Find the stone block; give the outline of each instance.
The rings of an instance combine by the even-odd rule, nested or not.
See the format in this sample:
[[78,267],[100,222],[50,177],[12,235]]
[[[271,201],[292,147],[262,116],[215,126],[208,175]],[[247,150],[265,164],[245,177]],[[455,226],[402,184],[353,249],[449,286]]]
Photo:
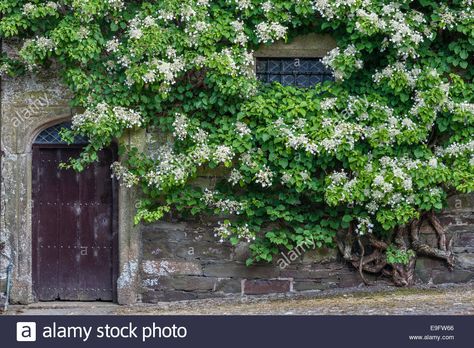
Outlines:
[[141,226],[142,236],[143,240],[154,241],[174,241],[178,242],[186,239],[187,237],[186,233],[187,225],[186,223],[171,223],[163,221],[161,221],[151,224],[145,224]]
[[242,282],[242,294],[251,295],[267,294],[276,293],[285,293],[291,291],[292,287],[292,279],[277,279],[265,280],[261,279],[251,280],[244,279]]
[[248,267],[244,264],[233,262],[227,262],[225,263],[211,263],[203,265],[203,275],[211,277],[230,278],[274,278],[278,277],[279,273],[278,267],[275,265],[256,265]]
[[303,291],[320,290],[324,290],[337,287],[337,283],[335,282],[315,280],[295,280],[293,284],[293,287],[295,291]]
[[447,211],[452,211],[457,212],[466,211],[470,212],[474,211],[474,195],[470,194],[463,194],[454,196],[448,198],[448,204],[446,210]]
[[313,34],[298,36],[288,43],[283,41],[279,41],[271,45],[262,45],[254,54],[255,57],[272,57],[289,58],[293,57],[298,58],[303,58],[307,57],[312,58],[325,56],[326,53],[337,46],[335,40],[330,35],[324,34]]
[[210,242],[206,241],[196,242],[193,241],[189,243],[181,243],[177,244],[175,252],[175,256],[181,258],[190,260],[197,259],[203,261],[210,260],[208,261],[217,260],[231,260],[233,251],[233,247],[229,244],[225,243]]
[[472,226],[472,230],[468,232],[464,233],[459,233],[456,237],[453,244],[455,247],[474,248],[474,226]]
[[179,291],[172,291],[168,290],[164,291],[161,290],[157,291],[150,290],[146,291],[142,294],[142,302],[147,303],[153,303],[162,302],[175,301],[192,300],[198,298],[198,294],[193,292]]
[[198,276],[159,276],[161,277],[148,279],[148,283],[145,278],[144,284],[148,289],[168,291],[168,290],[191,291],[214,291],[217,282],[217,278],[213,278]]
[[474,271],[456,269],[452,271],[438,270],[433,270],[432,275],[432,279],[433,283],[437,284],[448,283],[463,283],[468,282],[474,280]]
[[458,254],[455,259],[456,263],[456,268],[461,268],[474,270],[474,254],[464,253],[462,254]]
[[344,264],[337,262],[332,262],[334,263],[318,264],[319,263],[296,265],[292,265],[280,271],[280,277],[289,277],[297,279],[320,279],[327,278],[331,277],[334,273],[338,274],[337,273],[344,268]]
[[[350,273],[346,273],[339,275],[338,276],[339,280],[338,285],[338,287],[344,288],[345,287],[354,287],[358,286],[363,283],[363,281],[360,276],[357,272],[352,272]],[[370,274],[364,274],[364,275],[368,280],[372,280],[372,278]]]
[[232,278],[218,278],[215,289],[216,292],[229,293],[241,293],[241,281],[240,279]]
[[326,248],[319,248],[315,249],[307,250],[303,256],[303,263],[324,263],[337,261],[338,257],[338,253],[336,249]]
[[161,243],[156,241],[143,238],[142,241],[142,254],[144,260],[167,259],[172,259],[176,257],[172,249],[172,242],[165,242]]
[[157,276],[180,275],[201,275],[202,273],[201,265],[197,262],[186,261],[172,260],[144,260],[142,264],[142,269],[145,274],[149,276]]
[[231,256],[231,259],[235,261],[245,262],[250,256],[250,252],[249,248],[248,243],[243,242],[239,242],[233,249],[233,252]]

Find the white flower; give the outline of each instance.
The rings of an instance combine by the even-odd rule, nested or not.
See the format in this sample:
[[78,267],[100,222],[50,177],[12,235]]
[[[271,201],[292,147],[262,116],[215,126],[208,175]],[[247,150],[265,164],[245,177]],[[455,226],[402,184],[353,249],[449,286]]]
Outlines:
[[429,165],[430,166],[434,168],[437,168],[438,166],[438,160],[435,158],[431,158],[428,163]]
[[268,42],[272,42],[284,38],[288,29],[288,28],[278,23],[274,22],[262,22],[257,24],[256,28],[257,36],[259,37],[259,41],[263,43]]
[[236,122],[236,125],[235,125],[237,133],[241,136],[245,136],[246,135],[251,134],[251,131],[249,127],[244,123],[239,121],[240,122]]
[[411,178],[407,178],[403,181],[403,185],[402,183],[404,189],[408,191],[411,191],[412,189],[412,180]]
[[256,183],[260,183],[262,187],[269,187],[272,185],[272,181],[274,174],[266,165],[263,165],[263,168],[257,173],[255,177],[255,181]]
[[213,155],[214,160],[218,163],[224,163],[228,162],[232,160],[234,156],[234,152],[233,152],[231,147],[224,145],[218,145]]
[[252,4],[251,5],[251,0],[235,0],[236,4],[238,9],[242,11],[247,9],[251,8]]
[[[327,99],[323,99],[320,103],[320,106],[323,111],[331,110],[332,109],[336,106],[337,100],[337,98],[325,98]],[[323,126],[327,126],[328,124],[332,123],[332,120],[328,119],[325,120],[327,120],[326,124],[323,124]]]
[[237,226],[236,229],[236,233],[239,238],[242,239],[247,240],[245,241],[250,242],[256,239],[255,233],[249,229],[248,224],[244,224],[243,226]]
[[377,175],[374,179],[373,181],[374,185],[381,186],[385,183],[385,180],[383,176],[381,175]]
[[77,38],[78,36],[79,40],[82,40],[86,38],[90,35],[90,31],[85,27],[81,26],[78,31],[77,34]]
[[195,15],[196,17],[196,11],[190,6],[185,6],[181,11],[181,15],[184,21],[189,22]]
[[142,30],[138,28],[134,28],[132,27],[129,32],[129,37],[132,39],[140,39],[143,35],[143,34]]
[[134,127],[138,127],[141,126],[143,121],[141,115],[137,112],[133,110],[121,107],[114,107],[113,110],[114,115],[116,119],[126,124],[126,126],[130,128]]
[[358,223],[356,227],[356,233],[360,235],[363,235],[367,233],[371,233],[373,232],[373,228],[374,226],[370,219],[371,218],[357,218]]
[[343,170],[339,172],[334,172],[331,174],[329,176],[332,185],[337,185],[342,182],[346,181],[348,178],[346,173]]
[[188,133],[188,121],[187,117],[179,113],[175,113],[175,119],[173,123],[173,127],[174,129],[173,134],[176,138],[180,140],[184,140],[187,137]]
[[244,23],[238,20],[231,22],[231,26],[232,26],[236,34],[234,41],[234,43],[237,43],[241,45],[245,45],[247,43],[248,39],[248,38],[244,31]]
[[266,2],[262,4],[262,8],[265,13],[266,13],[270,12],[273,8],[273,3],[270,1],[266,1]]
[[225,239],[229,238],[232,234],[232,230],[230,229],[231,225],[229,221],[227,221],[223,223],[221,222],[218,223],[218,227],[215,227],[214,230],[215,234],[214,235],[215,237],[219,237],[220,239],[219,241],[222,243]]
[[222,213],[233,214],[240,214],[244,208],[245,204],[234,200],[228,199],[221,199],[217,198],[218,192],[214,192],[207,189],[205,189],[202,200],[207,206],[218,210]]
[[59,6],[56,2],[50,1],[49,0],[46,4],[47,7],[53,9],[53,10],[57,10],[59,7]]
[[129,128],[137,127],[141,126],[143,121],[141,115],[137,112],[131,109],[120,107],[111,108],[107,103],[100,103],[94,108],[88,109],[82,114],[73,115],[72,123],[73,129],[78,129],[88,123],[113,122],[120,122],[124,127]]
[[196,132],[193,136],[193,141],[194,139],[197,143],[204,144],[208,138],[208,133],[202,129],[200,128],[198,128]]
[[237,184],[243,179],[243,175],[241,174],[239,170],[233,168],[229,176],[228,181],[228,182],[232,184],[233,186]]
[[30,14],[36,10],[36,5],[31,3],[27,3],[23,5],[22,13],[25,15],[29,15]]
[[112,176],[115,176],[119,181],[120,179],[120,184],[128,188],[130,188],[138,184],[140,180],[138,176],[132,173],[120,163],[118,162],[114,162],[111,166],[112,174],[113,172]]
[[309,180],[310,180],[311,177],[309,172],[306,170],[302,171],[301,170],[300,175],[301,179],[305,182]]
[[116,38],[112,38],[114,39],[108,41],[106,44],[106,51],[109,52],[116,52],[118,50],[119,46],[119,42]]
[[105,2],[109,4],[113,9],[119,10],[123,8],[124,6],[124,1],[122,0],[105,0]]
[[284,186],[285,185],[291,182],[292,178],[292,175],[288,173],[284,173],[281,178],[281,182]]

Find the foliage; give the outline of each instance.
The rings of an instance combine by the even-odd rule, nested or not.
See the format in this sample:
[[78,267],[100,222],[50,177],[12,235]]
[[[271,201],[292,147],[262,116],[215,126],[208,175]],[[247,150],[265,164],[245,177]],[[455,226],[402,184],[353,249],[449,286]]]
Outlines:
[[407,265],[409,262],[411,258],[415,256],[415,252],[412,250],[408,250],[398,249],[392,245],[390,245],[387,249],[386,257],[387,259],[387,263],[392,264],[400,264]]
[[[4,55],[0,73],[13,75],[55,64],[74,94],[74,105],[86,108],[85,114],[74,116],[74,133],[88,136],[91,142],[82,155],[69,164],[78,170],[97,159],[96,152],[129,130],[139,128],[158,129],[163,138],[147,147],[155,151],[142,151],[129,147],[122,149],[122,161],[112,167],[124,185],[141,187],[144,199],[138,204],[137,222],[159,220],[170,211],[184,215],[215,214],[224,220],[215,229],[218,239],[251,242],[252,260],[270,260],[281,249],[290,249],[306,238],[312,238],[320,246],[333,246],[338,231],[354,226],[357,233],[389,238],[394,227],[405,225],[425,212],[442,210],[448,195],[457,192],[471,192],[474,188],[474,60],[474,6],[472,0],[433,1],[333,0],[267,0],[172,0],[158,1],[82,0],[38,1],[5,0],[0,3],[0,33],[3,38],[18,38],[23,42],[19,58]],[[252,50],[283,38],[289,41],[296,35],[312,33],[330,33],[337,41],[338,47],[328,53],[323,62],[334,70],[336,80],[305,90],[279,84],[263,85],[254,78]],[[387,254],[388,262],[401,262],[407,255],[390,248]],[[203,173],[214,178],[204,190],[195,179]],[[73,133],[63,135],[70,140]]]

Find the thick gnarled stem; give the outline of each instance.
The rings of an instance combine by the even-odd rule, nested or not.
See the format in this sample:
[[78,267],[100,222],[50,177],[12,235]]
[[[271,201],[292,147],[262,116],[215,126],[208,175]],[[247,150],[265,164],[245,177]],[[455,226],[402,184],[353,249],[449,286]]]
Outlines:
[[[367,285],[371,285],[364,275],[364,273],[369,273],[382,275],[390,277],[394,284],[398,286],[409,286],[415,283],[414,271],[417,256],[425,256],[445,260],[450,270],[454,269],[454,255],[452,251],[452,238],[448,240],[444,228],[434,213],[425,214],[420,220],[413,220],[409,225],[398,227],[394,233],[392,243],[400,250],[407,252],[412,250],[416,253],[410,255],[406,263],[402,263],[388,264],[386,253],[390,243],[376,238],[374,235],[360,236],[355,235],[352,225],[342,239],[336,241],[339,250],[344,259],[352,265],[358,270],[362,280]],[[420,227],[424,221],[428,222],[437,235],[438,243],[437,247],[430,246],[420,240]],[[367,254],[369,249],[373,251]]]

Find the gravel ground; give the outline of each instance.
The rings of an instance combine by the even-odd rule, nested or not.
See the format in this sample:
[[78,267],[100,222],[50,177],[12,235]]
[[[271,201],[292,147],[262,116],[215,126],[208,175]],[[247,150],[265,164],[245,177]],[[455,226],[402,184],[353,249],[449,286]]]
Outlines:
[[7,314],[12,315],[158,315],[474,315],[474,284],[460,285],[427,286],[404,289],[389,287],[352,288],[348,289],[307,293],[303,295],[277,295],[261,297],[236,297],[190,301],[168,302],[153,304],[138,304],[131,306],[121,306],[109,303],[96,302],[92,303],[62,302],[38,303],[26,306],[16,305],[10,306]]

